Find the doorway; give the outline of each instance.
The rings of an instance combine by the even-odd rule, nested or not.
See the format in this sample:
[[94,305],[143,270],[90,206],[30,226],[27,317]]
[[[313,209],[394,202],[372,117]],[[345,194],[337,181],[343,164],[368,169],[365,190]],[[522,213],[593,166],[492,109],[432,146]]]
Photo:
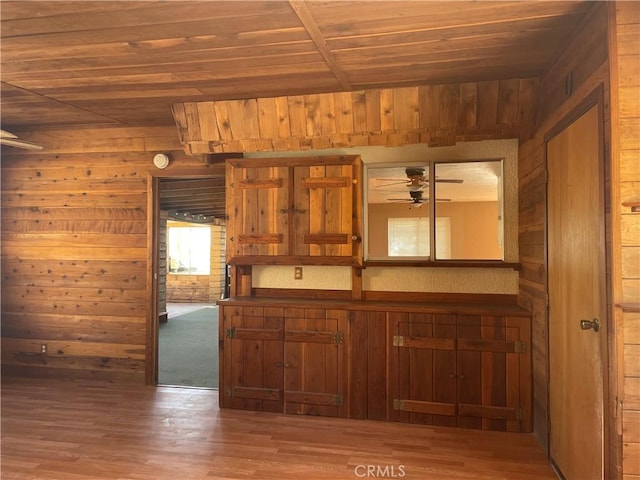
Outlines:
[[607,340],[604,184],[602,105],[599,94],[592,99],[548,136],[546,144],[547,183],[547,246],[549,311],[548,316],[549,356],[549,456],[561,477],[570,480],[589,478],[602,478],[604,473],[606,386]]
[[[172,172],[150,171],[149,184],[150,236],[152,300],[150,317],[147,382],[153,384],[206,388],[218,388],[218,310],[216,303],[224,291],[225,278],[224,223],[224,164],[188,169],[176,169]],[[187,226],[178,236],[184,242],[184,232],[193,231],[210,234],[207,248],[201,245],[202,239],[198,240],[199,246],[184,258],[169,259],[169,224]],[[211,270],[204,270],[201,264],[204,256],[211,257],[206,266]]]

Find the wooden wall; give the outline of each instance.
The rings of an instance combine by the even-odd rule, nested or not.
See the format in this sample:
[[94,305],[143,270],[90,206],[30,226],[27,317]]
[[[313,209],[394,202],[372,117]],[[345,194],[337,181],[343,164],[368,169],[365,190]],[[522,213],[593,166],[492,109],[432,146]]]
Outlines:
[[147,330],[150,315],[148,273],[147,172],[152,168],[151,159],[157,151],[170,152],[174,160],[168,169],[203,164],[200,160],[184,155],[173,127],[66,130],[21,134],[47,147],[41,153],[8,148],[2,150],[1,247],[2,291],[2,374],[89,377],[102,377],[120,381],[143,382],[146,356]]
[[[532,139],[521,144],[519,151],[519,238],[520,260],[523,265],[520,276],[520,288],[519,303],[533,311],[532,338],[534,398],[534,432],[543,446],[548,449],[548,410],[548,388],[547,315],[546,299],[547,295],[545,245],[546,191],[544,162],[545,158],[545,134],[600,85],[608,86],[607,37],[607,10],[604,2],[595,11],[540,81],[540,101],[537,128]],[[572,88],[567,92],[567,82],[572,82]]]
[[621,366],[618,373],[619,387],[619,397],[622,401],[622,450],[620,457],[624,480],[640,479],[640,212],[634,212],[632,205],[640,203],[640,4],[636,2],[617,2],[610,6],[610,23],[612,123],[612,203],[613,255],[614,281],[612,294],[615,305],[615,324],[618,329],[618,360]]
[[158,255],[159,259],[158,270],[158,290],[157,295],[158,307],[157,305],[158,316],[161,322],[165,322],[168,318],[167,305],[167,290],[168,252],[167,248],[168,234],[167,226],[168,218],[168,212],[164,211],[160,211],[158,222]]
[[173,105],[173,114],[185,152],[193,154],[228,152],[242,152],[322,149],[374,145],[397,146],[414,143],[424,143],[433,146],[452,145],[459,141],[511,138],[529,139],[535,123],[535,102],[537,95],[537,80],[530,78],[397,88],[379,89],[311,95],[224,101],[179,103]]
[[226,227],[223,225],[211,225],[211,250],[210,254],[211,262],[211,272],[209,278],[209,283],[210,301],[214,302],[220,299],[224,293],[226,257]]
[[210,301],[209,280],[209,275],[167,274],[167,298],[168,302],[185,303],[205,303]]

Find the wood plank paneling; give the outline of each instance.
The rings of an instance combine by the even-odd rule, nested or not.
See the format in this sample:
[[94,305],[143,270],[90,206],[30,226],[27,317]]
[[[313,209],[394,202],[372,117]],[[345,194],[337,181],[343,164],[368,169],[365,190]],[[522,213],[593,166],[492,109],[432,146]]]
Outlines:
[[637,37],[640,32],[640,5],[636,2],[617,2],[610,7],[611,88],[612,142],[611,214],[609,222],[613,230],[611,254],[614,280],[611,293],[614,302],[624,303],[629,309],[616,308],[616,341],[618,368],[618,396],[623,397],[622,412],[622,427],[617,433],[617,439],[621,438],[621,451],[619,455],[622,459],[621,471],[625,480],[640,478],[640,440],[633,422],[638,419],[640,407],[636,388],[640,379],[639,361],[640,347],[639,327],[640,323],[640,278],[640,215],[622,203],[640,199],[640,184],[638,180],[640,172],[640,105],[638,92],[640,88],[640,78],[637,74],[640,66],[640,44]]
[[140,383],[144,381],[149,304],[149,287],[147,283],[147,171],[152,168],[151,159],[158,146],[170,146],[173,158],[187,165],[202,166],[200,161],[184,155],[175,136],[175,128],[137,128],[89,129],[83,132],[62,130],[31,134],[48,147],[41,153],[2,150],[2,229],[1,240],[3,373],[83,378],[89,376]]
[[[519,217],[520,259],[524,266],[520,273],[520,286],[519,303],[533,311],[532,331],[534,432],[543,446],[547,449],[548,433],[548,374],[546,284],[545,224],[546,220],[546,190],[544,166],[545,158],[545,134],[563,118],[600,84],[607,81],[607,52],[599,47],[607,44],[607,13],[605,5],[599,5],[590,18],[574,36],[572,40],[547,70],[539,83],[538,118],[533,138],[521,144],[519,150]],[[571,90],[565,90],[565,83],[569,72],[573,72]]]
[[[542,73],[591,7],[593,2],[459,2],[456,9],[444,2],[393,2],[393,6],[356,1],[335,3],[198,1],[174,3],[142,1],[130,6],[127,2],[101,2],[89,8],[41,1],[37,2],[8,2],[3,6],[1,51],[3,77],[2,90],[3,123],[14,128],[101,125],[171,125],[170,107],[177,102],[201,102],[213,99],[226,103],[218,108],[222,122],[203,123],[202,128],[227,141],[253,137],[259,117],[247,116],[245,121],[237,121],[248,113],[284,110],[271,102],[256,102],[255,98],[273,98],[288,95],[306,95],[309,99],[318,93],[342,91],[343,99],[338,94],[319,98],[321,138],[352,134],[343,101],[352,90],[412,87],[418,85],[536,77]],[[415,122],[414,115],[405,116],[401,100],[390,117],[400,130]],[[443,112],[447,121],[471,118],[447,108]],[[450,106],[458,100],[446,86],[441,92]],[[517,110],[509,108],[503,119],[508,123]],[[500,101],[510,103],[516,96],[501,94]],[[435,137],[448,138],[444,131]]]
[[188,303],[195,302],[207,302],[211,301],[209,287],[209,275],[193,275],[169,274],[167,277],[167,301],[172,302],[184,302]]
[[[346,92],[247,100],[240,103],[226,101],[174,104],[173,113],[186,153],[193,154],[221,152],[240,141],[244,151],[279,150],[288,145],[297,144],[303,149],[341,147],[382,144],[395,145],[423,142],[433,145],[450,145],[457,141],[494,138],[529,138],[534,126],[537,81],[531,78],[500,81],[379,89],[350,94]],[[230,117],[231,111],[243,112],[248,117],[238,116],[234,121]],[[248,123],[241,123],[240,118],[253,119]],[[207,125],[218,125],[218,129],[211,129]]]

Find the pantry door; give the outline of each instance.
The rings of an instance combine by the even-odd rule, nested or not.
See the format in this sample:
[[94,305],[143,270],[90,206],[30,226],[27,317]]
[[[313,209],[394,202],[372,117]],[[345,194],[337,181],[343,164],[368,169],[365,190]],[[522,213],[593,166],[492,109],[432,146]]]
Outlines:
[[604,210],[604,181],[600,109],[597,103],[547,141],[547,162],[548,176],[547,199],[548,230],[547,235],[549,314],[549,404],[550,426],[549,449],[551,460],[566,480],[598,479],[603,477],[603,458],[604,360],[606,356],[606,316]]

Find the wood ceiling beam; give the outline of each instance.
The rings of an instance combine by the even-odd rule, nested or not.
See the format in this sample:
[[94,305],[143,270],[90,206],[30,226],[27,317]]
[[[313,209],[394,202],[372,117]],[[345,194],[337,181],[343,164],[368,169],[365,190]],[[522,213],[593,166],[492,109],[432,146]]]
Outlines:
[[349,80],[337,63],[317,23],[313,17],[306,3],[302,0],[289,0],[289,3],[301,22],[331,71],[338,81],[343,91],[351,91],[351,84]]

